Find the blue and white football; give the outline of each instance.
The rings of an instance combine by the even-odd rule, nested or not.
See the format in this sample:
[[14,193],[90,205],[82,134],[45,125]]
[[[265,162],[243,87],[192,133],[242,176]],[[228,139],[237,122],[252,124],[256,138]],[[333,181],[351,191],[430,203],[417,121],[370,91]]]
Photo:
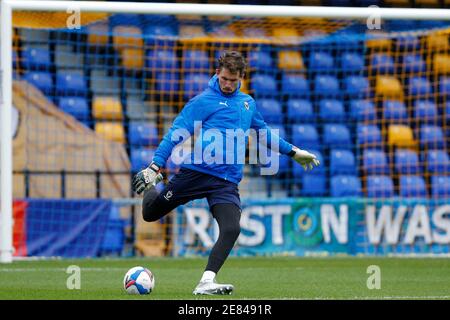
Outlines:
[[153,273],[149,269],[139,266],[129,269],[125,275],[123,282],[124,288],[128,294],[142,295],[151,293],[153,291],[155,284],[155,279]]

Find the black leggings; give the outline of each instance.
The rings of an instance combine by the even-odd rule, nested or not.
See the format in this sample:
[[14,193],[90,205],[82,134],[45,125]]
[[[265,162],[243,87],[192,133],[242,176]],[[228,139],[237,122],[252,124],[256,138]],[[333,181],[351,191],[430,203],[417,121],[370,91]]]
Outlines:
[[219,237],[212,249],[208,259],[208,263],[205,269],[217,273],[220,269],[228,256],[234,245],[240,233],[240,224],[241,210],[235,204],[227,203],[222,204],[217,204],[212,207],[212,213],[219,226]]
[[[214,217],[218,223],[219,229],[219,236],[209,255],[208,262],[205,270],[212,271],[216,273],[218,272],[227,258],[235,243],[240,233],[240,224],[241,210],[237,205],[230,203],[220,203],[212,206],[211,210]],[[159,200],[161,196],[154,187],[151,187],[149,190],[145,191],[144,195],[142,212],[144,220],[149,222],[157,220],[164,216],[181,204],[174,206],[174,204],[169,205],[164,201]]]

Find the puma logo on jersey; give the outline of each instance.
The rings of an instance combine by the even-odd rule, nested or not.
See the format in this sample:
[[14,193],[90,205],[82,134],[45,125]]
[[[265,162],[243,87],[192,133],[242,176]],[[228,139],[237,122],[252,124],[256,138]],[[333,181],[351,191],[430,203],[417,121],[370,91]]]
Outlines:
[[226,105],[224,106],[228,107],[227,102],[227,101],[223,102],[219,102],[220,105]]
[[168,191],[164,197],[168,202],[173,195],[173,192],[172,191]]

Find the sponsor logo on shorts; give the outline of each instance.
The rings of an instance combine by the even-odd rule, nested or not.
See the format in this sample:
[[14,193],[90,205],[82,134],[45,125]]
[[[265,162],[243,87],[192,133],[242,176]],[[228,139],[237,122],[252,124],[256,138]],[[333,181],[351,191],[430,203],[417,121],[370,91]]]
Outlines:
[[173,195],[173,192],[172,191],[168,191],[164,197],[168,202]]

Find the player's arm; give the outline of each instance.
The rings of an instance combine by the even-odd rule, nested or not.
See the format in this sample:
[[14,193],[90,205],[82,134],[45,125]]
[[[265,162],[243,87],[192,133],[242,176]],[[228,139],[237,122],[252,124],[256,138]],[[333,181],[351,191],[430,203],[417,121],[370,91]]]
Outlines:
[[[132,186],[133,190],[139,194],[143,192],[147,187],[154,183],[158,179],[158,175],[171,154],[174,147],[185,140],[194,133],[194,122],[204,120],[205,116],[205,112],[201,110],[201,106],[196,102],[198,100],[191,100],[183,109],[179,115],[175,119],[171,127],[168,132],[163,138],[160,143],[149,166],[138,173],[133,177]],[[184,139],[178,139],[182,137]]]
[[269,148],[272,144],[272,140],[277,138],[278,142],[273,145],[278,146],[277,152],[290,156],[306,170],[311,169],[315,166],[321,165],[319,161],[315,155],[305,150],[303,150],[289,143],[271,131],[270,127],[267,125],[259,111],[255,110],[253,115],[251,127],[257,130],[266,129],[267,135],[266,144]]

